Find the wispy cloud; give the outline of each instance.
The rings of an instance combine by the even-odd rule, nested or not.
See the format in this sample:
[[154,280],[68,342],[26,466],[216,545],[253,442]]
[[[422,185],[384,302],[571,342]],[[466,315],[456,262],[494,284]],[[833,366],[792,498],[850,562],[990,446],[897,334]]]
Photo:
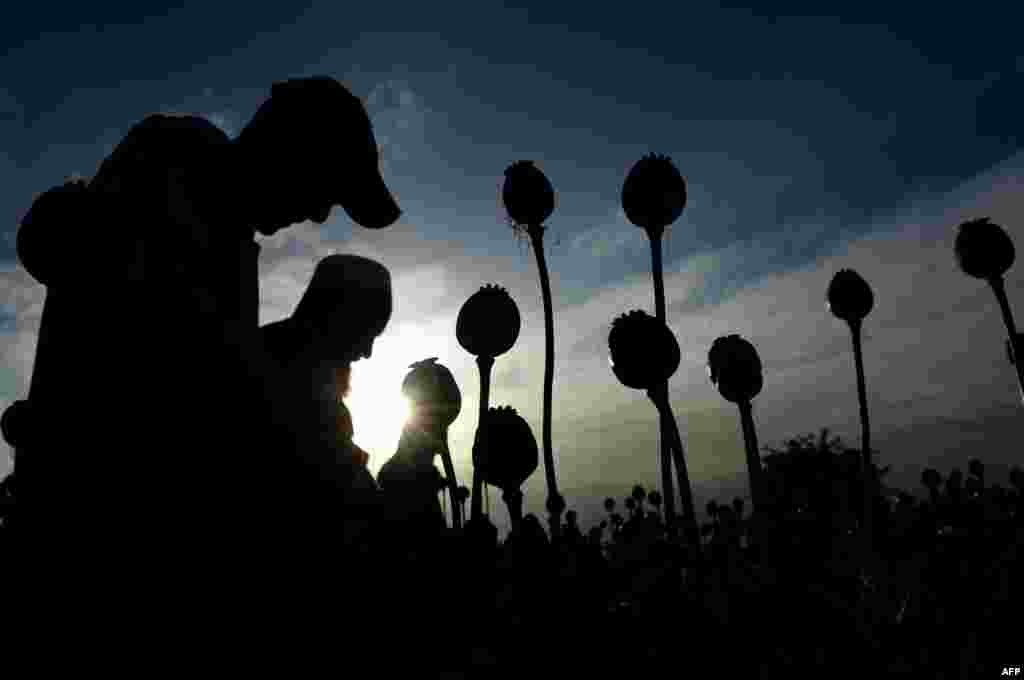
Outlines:
[[625,247],[636,247],[645,244],[646,237],[640,228],[631,228],[621,208],[618,208],[606,224],[595,226],[576,233],[572,237],[570,244],[571,254],[575,257],[587,257],[602,258],[620,254]]
[[409,160],[415,149],[422,145],[428,118],[431,112],[421,97],[413,91],[410,83],[403,79],[387,79],[375,86],[366,99],[367,108],[372,120],[376,139],[381,150],[382,162],[386,165],[396,162],[402,163]]

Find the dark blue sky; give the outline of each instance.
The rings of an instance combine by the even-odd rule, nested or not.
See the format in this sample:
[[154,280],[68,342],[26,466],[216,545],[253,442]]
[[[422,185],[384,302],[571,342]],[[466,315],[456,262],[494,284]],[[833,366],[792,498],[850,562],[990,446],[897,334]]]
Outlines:
[[[670,154],[689,181],[690,202],[667,241],[667,272],[700,279],[667,291],[675,315],[709,310],[702,330],[714,327],[718,307],[765,277],[809,267],[883,225],[899,226],[907,215],[933,205],[932,221],[919,238],[932,241],[949,230],[942,196],[1011,163],[1021,147],[1021,88],[1024,70],[1017,15],[1005,1],[919,8],[901,3],[858,2],[820,17],[821,3],[772,2],[772,13],[731,3],[590,3],[579,13],[560,3],[375,3],[359,11],[343,3],[181,3],[161,10],[151,3],[32,3],[21,4],[0,26],[0,268],[11,272],[15,229],[36,195],[76,172],[88,178],[131,125],[155,110],[200,113],[235,135],[280,78],[321,73],[335,76],[365,98],[382,148],[384,174],[405,212],[403,226],[375,236],[354,230],[339,211],[321,231],[266,247],[266,274],[286,256],[315,255],[320,247],[366,248],[426,291],[424,280],[441,288],[417,307],[435,316],[406,321],[433,328],[474,289],[486,282],[503,283],[501,265],[466,265],[458,258],[505,258],[509,281],[526,281],[519,303],[528,327],[538,294],[532,257],[501,225],[497,195],[502,172],[514,159],[537,159],[555,186],[559,200],[548,240],[556,307],[573,314],[650,277],[646,238],[618,216],[620,186],[630,166],[649,150]],[[0,403],[23,397],[42,288],[12,286],[0,303],[0,335],[5,342]],[[264,316],[286,314],[304,280],[298,276],[263,279]],[[564,335],[565,350],[601,353],[602,326],[579,323],[578,336]],[[515,366],[510,358],[508,384],[540,385],[533,362]],[[736,439],[732,413],[706,426],[718,438]],[[795,365],[822,349],[809,346],[791,356],[765,357],[766,364]],[[809,305],[820,315],[824,286]],[[822,335],[819,345],[844,341]]]
[[[118,4],[28,3],[0,31],[4,52],[0,103],[6,189],[0,204],[7,233],[31,202],[31,196],[75,170],[88,176],[126,127],[153,109],[232,110],[243,124],[275,79],[320,70],[347,80],[360,94],[368,94],[382,75],[404,78],[446,124],[434,126],[429,146],[464,202],[488,201],[507,151],[573,167],[573,173],[551,173],[561,193],[616,200],[617,184],[598,181],[610,157],[630,163],[637,149],[654,148],[683,155],[678,160],[687,176],[699,177],[704,154],[726,156],[757,174],[793,177],[756,216],[743,214],[742,195],[732,200],[743,218],[729,228],[692,234],[694,245],[720,246],[738,237],[774,229],[789,219],[826,215],[834,221],[857,221],[905,202],[908,192],[943,190],[1011,155],[1020,145],[1019,105],[1022,59],[1008,3],[971,3],[972,14],[949,10],[911,11],[885,3],[852,3],[834,16],[812,16],[821,5],[771,2],[773,11],[692,2],[669,11],[662,3],[632,3],[630,7],[591,5],[579,13],[555,3],[474,4],[471,8],[384,4],[357,11],[329,2],[298,9],[293,3],[180,3],[164,9],[149,3]],[[799,154],[776,143],[783,134],[800,141]],[[581,199],[578,214],[604,207]],[[11,258],[9,242],[0,257]]]

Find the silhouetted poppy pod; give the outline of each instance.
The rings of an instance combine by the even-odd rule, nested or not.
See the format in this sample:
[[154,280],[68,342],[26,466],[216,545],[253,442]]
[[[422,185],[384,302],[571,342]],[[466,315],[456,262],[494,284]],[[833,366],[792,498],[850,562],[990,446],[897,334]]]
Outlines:
[[990,279],[1001,277],[1013,264],[1015,257],[1015,249],[1012,241],[1004,229],[986,217],[964,222],[960,225],[955,242],[955,252],[959,267],[965,273],[975,278]]
[[521,319],[517,305],[505,289],[494,285],[486,285],[469,297],[460,310],[457,318],[456,333],[459,344],[473,355],[495,357],[505,353],[513,347],[520,333]]
[[438,358],[434,357],[410,364],[411,370],[403,381],[401,389],[403,395],[411,401],[417,416],[424,416],[447,428],[457,417],[461,409],[461,394],[453,375],[446,366],[436,363]]
[[647,497],[648,502],[655,507],[660,507],[662,501],[662,497],[660,493],[656,490],[652,490]]
[[624,213],[631,223],[646,230],[659,232],[677,219],[681,215],[687,200],[686,183],[676,167],[668,157],[651,153],[643,157],[632,167],[624,183],[621,197]]
[[734,403],[750,401],[763,389],[763,378],[762,365],[755,347],[748,341],[736,334],[719,337],[713,342],[708,354],[708,370],[710,379],[717,387],[723,398]]
[[936,487],[941,483],[942,479],[939,472],[931,468],[927,468],[922,471],[921,480],[922,484],[927,488],[931,489]]
[[349,327],[361,335],[368,331],[376,335],[382,333],[391,317],[392,309],[391,277],[387,269],[380,263],[361,256],[342,254],[325,256],[316,266],[311,281],[295,309],[293,318],[319,326]]
[[874,299],[870,285],[855,271],[851,269],[841,269],[834,276],[828,288],[827,295],[827,303],[832,313],[838,318],[848,322],[860,322],[869,314],[873,307]]
[[32,429],[31,416],[31,404],[26,400],[17,400],[8,407],[0,418],[0,433],[8,444],[15,449],[27,447],[31,434]]
[[31,276],[41,284],[48,286],[76,280],[76,273],[83,265],[82,261],[86,253],[82,250],[94,217],[94,203],[84,181],[74,180],[48,190],[37,198],[22,221],[16,237],[16,248],[19,260]]
[[554,191],[550,182],[541,170],[534,165],[533,161],[524,160],[513,163],[504,173],[505,177],[502,192],[502,198],[507,212],[516,225],[541,225],[554,211]]
[[634,310],[615,319],[608,340],[612,370],[622,385],[636,389],[651,389],[667,381],[678,369],[681,359],[681,352],[674,335],[666,324],[640,310]]
[[484,439],[487,443],[486,451],[474,447],[473,458],[474,466],[478,468],[484,481],[505,491],[518,489],[538,467],[539,455],[537,442],[527,422],[510,406],[488,407],[483,426],[487,428]]
[[951,471],[948,479],[948,483],[955,486],[959,485],[963,479],[963,473],[958,467],[954,467]]
[[1024,491],[1024,470],[1019,466],[1014,465],[1009,472],[1009,478],[1012,485],[1019,491]]

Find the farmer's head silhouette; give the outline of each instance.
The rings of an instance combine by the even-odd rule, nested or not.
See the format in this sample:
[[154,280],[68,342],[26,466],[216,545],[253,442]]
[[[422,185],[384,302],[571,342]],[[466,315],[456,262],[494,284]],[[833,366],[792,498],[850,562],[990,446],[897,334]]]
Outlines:
[[373,343],[386,327],[392,312],[391,278],[387,269],[381,263],[360,256],[337,254],[325,257],[317,264],[310,282],[291,318],[305,329],[320,358],[346,364],[371,356]]
[[369,117],[361,101],[333,78],[317,76],[284,81],[272,85],[271,96],[258,110],[235,141],[239,149],[240,173],[250,178],[252,184],[244,194],[259,204],[252,214],[253,226],[262,233],[269,235],[284,227],[307,219],[320,223],[326,221],[333,206],[341,205],[352,219],[363,227],[377,229],[389,226],[400,217],[400,210],[384,182],[379,169],[379,153]]

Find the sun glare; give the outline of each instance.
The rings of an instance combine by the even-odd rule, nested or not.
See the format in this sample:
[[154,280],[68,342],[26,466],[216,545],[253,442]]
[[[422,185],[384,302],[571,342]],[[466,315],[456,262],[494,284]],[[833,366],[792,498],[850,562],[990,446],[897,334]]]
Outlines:
[[369,468],[375,476],[380,468],[397,449],[402,429],[410,416],[410,403],[401,393],[401,384],[412,363],[431,356],[444,357],[449,351],[446,339],[432,336],[416,325],[407,324],[385,332],[374,344],[371,358],[352,363],[351,394],[345,401],[352,416],[354,433],[353,440],[370,455]]
[[360,362],[353,365],[352,386],[351,394],[346,403],[352,415],[354,432],[353,441],[370,454],[369,467],[374,474],[397,448],[401,432],[410,414],[410,404],[400,391],[403,372],[395,375],[392,370],[366,365],[360,371]]

